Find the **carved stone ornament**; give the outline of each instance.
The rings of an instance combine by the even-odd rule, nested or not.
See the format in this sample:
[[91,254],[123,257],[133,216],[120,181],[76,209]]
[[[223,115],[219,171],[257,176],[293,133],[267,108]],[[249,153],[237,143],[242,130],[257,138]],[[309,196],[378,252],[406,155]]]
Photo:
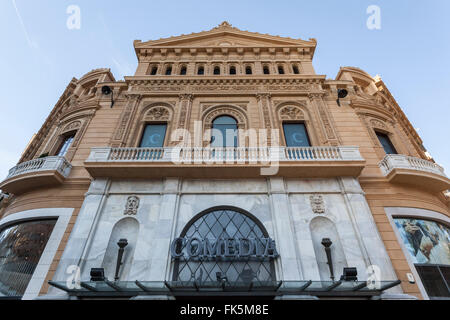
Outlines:
[[317,214],[321,214],[325,213],[325,205],[324,200],[322,195],[311,195],[310,198],[311,207],[313,212]]
[[136,196],[129,196],[126,203],[125,208],[124,215],[135,215],[137,214],[137,210],[139,207],[140,199]]
[[282,108],[280,111],[280,118],[283,120],[302,120],[304,119],[304,115],[302,111],[298,108],[294,106],[289,106]]
[[372,127],[385,128],[386,128],[386,125],[381,121],[376,119],[372,119],[371,121],[370,119],[370,123]]
[[169,112],[166,108],[162,107],[155,107],[151,109],[146,113],[146,118],[150,120],[169,120],[170,113]]
[[66,132],[66,131],[70,131],[78,129],[81,127],[81,122],[79,121],[75,121],[73,122],[72,122],[65,127],[63,131]]

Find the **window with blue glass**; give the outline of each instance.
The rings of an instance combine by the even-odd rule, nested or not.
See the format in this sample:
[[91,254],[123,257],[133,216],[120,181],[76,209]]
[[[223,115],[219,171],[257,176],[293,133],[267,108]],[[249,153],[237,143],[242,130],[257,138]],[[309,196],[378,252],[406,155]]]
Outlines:
[[212,132],[211,146],[216,147],[237,147],[238,143],[237,138],[237,121],[233,118],[229,116],[220,116],[213,121]]
[[380,132],[376,132],[376,134],[378,138],[386,153],[387,154],[397,154],[397,152],[390,139],[388,135]]
[[283,126],[286,143],[286,147],[307,147],[311,146],[308,134],[304,123],[284,123]]
[[146,126],[141,140],[140,147],[147,147],[160,148],[164,146],[164,142],[165,138],[167,125],[165,124],[148,124]]

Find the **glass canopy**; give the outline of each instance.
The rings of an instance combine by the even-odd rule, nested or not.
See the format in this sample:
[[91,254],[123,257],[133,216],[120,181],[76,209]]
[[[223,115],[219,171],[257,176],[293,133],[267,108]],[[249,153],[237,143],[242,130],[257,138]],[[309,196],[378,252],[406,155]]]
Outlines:
[[176,297],[189,296],[202,296],[206,295],[227,296],[270,296],[293,295],[303,295],[345,297],[367,297],[379,295],[385,290],[399,285],[401,281],[381,281],[378,287],[368,287],[367,281],[271,281],[263,282],[259,281],[250,283],[246,282],[239,283],[235,282],[231,285],[226,282],[213,281],[211,282],[202,282],[200,286],[196,281],[168,281],[160,282],[138,281],[120,281],[114,282],[106,280],[97,282],[82,282],[77,285],[75,284],[69,288],[66,282],[57,282],[49,281],[49,284],[68,293],[73,296],[88,297],[132,297],[140,295],[167,295]]

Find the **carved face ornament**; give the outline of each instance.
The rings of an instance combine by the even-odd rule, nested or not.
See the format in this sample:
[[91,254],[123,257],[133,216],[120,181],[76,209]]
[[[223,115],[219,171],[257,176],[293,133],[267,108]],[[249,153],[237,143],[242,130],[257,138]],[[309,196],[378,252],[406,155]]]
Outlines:
[[137,213],[137,208],[138,210],[140,200],[139,199],[137,196],[130,196],[129,198],[128,196],[127,202],[125,208],[124,214],[127,215],[136,215]]

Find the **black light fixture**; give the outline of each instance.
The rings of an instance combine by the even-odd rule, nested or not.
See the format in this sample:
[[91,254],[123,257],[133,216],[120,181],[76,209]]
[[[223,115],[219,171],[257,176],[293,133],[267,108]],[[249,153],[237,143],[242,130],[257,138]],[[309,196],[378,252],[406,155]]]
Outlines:
[[357,281],[357,268],[355,267],[347,267],[343,269],[343,275],[342,275],[340,280],[349,281]]
[[104,85],[106,86],[103,86],[101,90],[102,90],[102,94],[107,95],[111,95],[111,108],[113,107],[114,103],[113,96],[113,92],[111,88],[111,87]]
[[340,104],[340,99],[342,99],[346,97],[347,97],[348,93],[349,92],[345,89],[338,89],[338,97],[337,102],[338,106],[342,106]]
[[333,282],[335,278],[333,270],[333,263],[331,254],[331,250],[330,248],[332,244],[332,241],[328,238],[323,238],[321,244],[324,246],[327,258],[327,263],[329,267],[330,273],[330,277]]
[[91,268],[90,275],[91,279],[90,280],[95,282],[100,281],[105,281],[104,270],[104,268]]
[[116,267],[115,277],[114,279],[115,281],[119,280],[119,276],[120,268],[123,263],[122,260],[125,247],[129,244],[128,243],[127,239],[120,239],[117,244],[119,246],[117,262]]

